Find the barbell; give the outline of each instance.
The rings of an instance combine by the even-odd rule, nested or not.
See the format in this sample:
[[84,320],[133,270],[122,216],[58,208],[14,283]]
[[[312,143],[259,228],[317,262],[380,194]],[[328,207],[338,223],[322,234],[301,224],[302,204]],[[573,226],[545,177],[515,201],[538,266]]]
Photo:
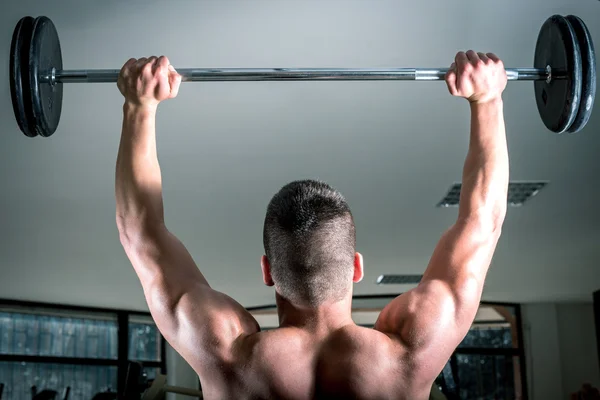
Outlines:
[[[535,49],[533,68],[506,68],[508,81],[534,81],[534,91],[538,110],[543,122],[548,129],[557,133],[569,132],[574,133],[582,130],[591,116],[596,90],[596,72],[594,48],[590,34],[584,22],[576,16],[553,15],[545,21],[539,32]],[[11,42],[10,73],[10,84],[13,107],[18,126],[27,137],[50,137],[58,128],[62,107],[62,83],[96,83],[117,81],[119,70],[63,70],[61,48],[57,30],[50,19],[43,16],[36,18],[28,16],[21,19],[16,25]],[[178,69],[183,82],[228,81],[269,81],[378,80],[443,81],[448,68],[380,68],[376,69],[296,68],[194,68],[190,69]]]

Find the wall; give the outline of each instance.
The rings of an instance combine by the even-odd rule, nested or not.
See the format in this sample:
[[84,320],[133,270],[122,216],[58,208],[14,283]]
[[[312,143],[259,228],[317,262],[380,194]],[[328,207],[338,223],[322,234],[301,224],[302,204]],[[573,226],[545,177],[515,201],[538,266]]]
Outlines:
[[597,346],[595,335],[593,304],[559,304],[557,308],[558,330],[560,341],[560,349],[563,384],[563,389],[568,393],[572,392],[581,386],[582,382],[593,382],[595,387],[600,387],[600,373],[597,355]]
[[529,399],[534,400],[568,398],[569,394],[576,390],[585,382],[592,383],[595,387],[600,387],[600,369],[598,364],[594,322],[593,308],[592,304],[584,303],[561,304],[553,303],[525,304],[522,309]]

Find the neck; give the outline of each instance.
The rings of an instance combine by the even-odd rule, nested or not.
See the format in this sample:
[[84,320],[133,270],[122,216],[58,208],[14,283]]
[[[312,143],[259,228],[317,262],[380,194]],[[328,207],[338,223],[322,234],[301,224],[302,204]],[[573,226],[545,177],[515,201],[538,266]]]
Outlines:
[[288,327],[300,328],[314,334],[325,334],[349,324],[354,324],[351,317],[352,297],[350,295],[339,301],[320,305],[316,307],[300,306],[292,303],[287,299],[276,293],[276,301],[280,326],[281,328]]

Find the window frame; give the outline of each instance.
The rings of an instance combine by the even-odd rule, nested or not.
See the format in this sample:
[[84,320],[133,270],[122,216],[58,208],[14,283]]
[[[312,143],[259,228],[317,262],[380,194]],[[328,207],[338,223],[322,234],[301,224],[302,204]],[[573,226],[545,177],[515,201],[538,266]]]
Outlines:
[[[128,365],[129,361],[129,324],[130,316],[140,316],[152,318],[150,312],[84,306],[5,299],[0,299],[0,311],[14,312],[20,308],[25,309],[33,309],[53,311],[64,311],[66,315],[70,313],[81,313],[102,314],[114,316],[117,323],[117,359],[89,358],[8,354],[0,353],[0,362],[19,362],[98,366],[110,366],[117,367],[117,393],[121,393],[125,388]],[[160,368],[161,374],[167,375],[166,358],[166,342],[162,334],[160,334],[160,361],[138,361],[146,368]],[[35,312],[30,312],[35,315]]]

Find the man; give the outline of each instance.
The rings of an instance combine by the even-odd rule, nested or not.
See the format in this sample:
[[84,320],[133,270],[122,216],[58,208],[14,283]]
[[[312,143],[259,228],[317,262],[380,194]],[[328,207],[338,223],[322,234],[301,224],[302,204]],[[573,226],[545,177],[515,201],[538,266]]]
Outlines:
[[506,210],[508,178],[508,158],[501,96],[507,80],[502,63],[495,55],[470,52],[458,53],[446,79],[450,94],[468,99],[471,110],[470,146],[464,167],[458,220],[442,237],[418,286],[395,299],[383,309],[373,330],[356,326],[351,319],[352,283],[360,281],[363,275],[363,257],[355,251],[355,229],[349,207],[341,195],[326,184],[312,181],[292,182],[276,194],[269,204],[264,226],[264,242],[266,253],[261,262],[263,280],[268,285],[275,286],[280,328],[262,333],[253,317],[236,301],[210,287],[185,248],[165,226],[161,188],[161,175],[156,151],[155,117],[158,104],[177,95],[181,79],[165,57],[129,60],[122,69],[118,85],[125,98],[123,128],[116,169],[117,222],[122,244],[140,279],[151,312],[160,330],[171,344],[199,374],[205,399],[427,399],[433,383],[453,351],[467,333],[477,311],[486,274],[499,237]]

